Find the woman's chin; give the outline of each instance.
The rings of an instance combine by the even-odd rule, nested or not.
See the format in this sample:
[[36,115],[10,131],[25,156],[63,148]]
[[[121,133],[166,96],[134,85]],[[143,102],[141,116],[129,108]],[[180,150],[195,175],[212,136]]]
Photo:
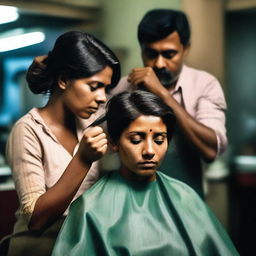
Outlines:
[[134,178],[138,180],[142,180],[151,181],[155,180],[156,174],[156,170],[154,169],[144,169],[142,170],[136,170],[138,171],[134,172],[135,176]]

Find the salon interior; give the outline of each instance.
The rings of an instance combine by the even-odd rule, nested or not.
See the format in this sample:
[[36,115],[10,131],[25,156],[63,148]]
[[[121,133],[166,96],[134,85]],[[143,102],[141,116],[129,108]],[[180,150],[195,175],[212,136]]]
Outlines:
[[190,66],[208,71],[217,77],[223,87],[228,106],[226,116],[227,120],[226,124],[229,143],[227,150],[211,164],[205,164],[204,178],[206,201],[209,206],[215,213],[230,235],[241,255],[256,255],[254,243],[256,232],[256,108],[255,100],[256,90],[256,29],[256,0],[117,0],[26,0],[15,0],[11,1],[0,1],[0,223],[0,239],[11,233],[15,218],[14,213],[18,205],[17,197],[12,179],[10,168],[5,157],[5,147],[9,132],[16,120],[34,107],[44,106],[48,96],[34,95],[29,91],[25,78],[27,68],[32,62],[35,56],[46,55],[57,37],[64,32],[70,30],[84,30],[93,34],[112,48],[121,61],[122,69],[122,75],[126,75],[133,67],[142,66],[139,46],[137,42],[136,33],[137,24],[147,10],[155,8],[171,8],[184,11],[188,15],[192,31],[191,48],[186,63]]

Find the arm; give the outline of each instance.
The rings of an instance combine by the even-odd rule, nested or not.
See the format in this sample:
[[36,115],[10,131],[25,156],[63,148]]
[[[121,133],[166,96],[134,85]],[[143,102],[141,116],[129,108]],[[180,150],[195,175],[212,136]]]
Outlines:
[[[16,188],[21,202],[23,213],[29,217],[28,227],[33,230],[40,229],[50,224],[66,210],[73,198],[94,161],[98,159],[105,153],[107,146],[106,136],[100,127],[94,127],[87,130],[80,144],[78,151],[67,166],[60,178],[49,190],[45,190],[45,173],[43,159],[44,157],[40,149],[40,143],[34,134],[32,130],[27,127],[20,129],[16,129],[9,143],[8,150],[13,171]],[[16,148],[17,143],[21,143],[18,150]],[[54,172],[54,170],[49,171]]]
[[182,131],[187,139],[198,151],[203,159],[208,162],[213,161],[217,155],[218,150],[217,145],[218,143],[215,131],[211,127],[204,124],[204,122],[200,122],[188,114],[186,110],[178,103],[164,86],[160,82],[156,76],[152,68],[148,67],[143,68],[139,68],[133,69],[129,76],[129,79],[131,83],[137,86],[142,83],[148,90],[162,98],[165,103],[173,109],[175,116],[176,114],[177,121]]

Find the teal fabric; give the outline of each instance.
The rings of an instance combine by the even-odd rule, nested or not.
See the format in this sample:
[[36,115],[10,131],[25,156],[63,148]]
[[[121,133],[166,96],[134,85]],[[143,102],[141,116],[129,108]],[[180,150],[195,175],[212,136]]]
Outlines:
[[57,239],[52,256],[76,255],[103,256],[107,255],[112,256],[150,256],[189,255],[214,256],[221,255],[226,256],[238,254],[230,239],[212,212],[207,208],[205,204],[193,190],[185,184],[158,172],[156,181],[147,184],[131,182],[121,177],[118,172],[111,172],[100,180],[85,193],[72,203],[69,214],[64,223]]
[[199,195],[204,200],[203,184],[202,180],[202,168],[201,159],[199,154],[197,150],[187,141],[185,136],[181,133],[181,129],[179,128],[177,123],[173,137],[168,148],[168,150],[159,168],[160,171],[167,175],[171,177],[179,180],[185,183],[194,189]]

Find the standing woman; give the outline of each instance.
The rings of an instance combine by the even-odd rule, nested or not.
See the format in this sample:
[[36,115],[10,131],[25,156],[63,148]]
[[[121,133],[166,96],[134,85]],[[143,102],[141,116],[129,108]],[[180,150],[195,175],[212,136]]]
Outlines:
[[99,175],[92,164],[106,152],[107,146],[106,136],[101,127],[90,127],[84,130],[97,116],[100,105],[106,102],[106,90],[115,87],[120,77],[120,65],[118,60],[111,50],[101,42],[87,33],[76,31],[72,31],[63,34],[56,41],[53,49],[42,63],[34,64],[30,67],[27,77],[28,84],[33,93],[50,94],[48,102],[43,108],[34,108],[27,114],[17,121],[12,130],[9,138],[6,151],[8,160],[11,167],[16,188],[19,198],[20,206],[16,214],[17,220],[10,243],[8,255],[50,255],[54,242],[71,202],[98,180]]

